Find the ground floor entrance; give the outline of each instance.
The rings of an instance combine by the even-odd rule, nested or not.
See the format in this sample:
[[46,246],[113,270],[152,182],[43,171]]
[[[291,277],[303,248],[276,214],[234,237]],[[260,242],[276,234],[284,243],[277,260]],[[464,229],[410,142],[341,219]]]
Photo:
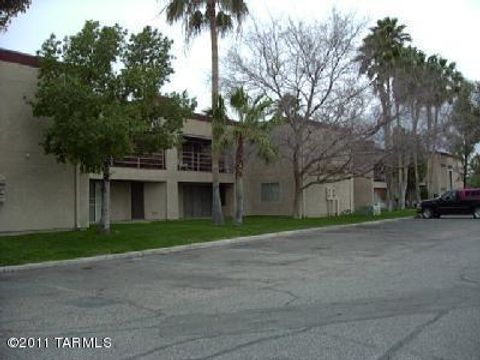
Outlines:
[[[145,219],[145,187],[152,187],[144,182],[132,181],[111,181],[110,189],[111,209],[111,220],[114,221],[140,220]],[[90,223],[98,223],[101,221],[102,197],[102,181],[96,180],[91,180],[89,192],[89,217]]]
[[183,189],[183,217],[188,218],[194,218],[211,217],[212,213],[212,184],[181,184],[181,192]]
[[[212,216],[212,183],[179,183],[179,202],[180,216],[184,218],[208,218]],[[231,212],[233,208],[233,184],[220,183],[220,194],[222,209],[224,216],[228,217],[232,216]]]

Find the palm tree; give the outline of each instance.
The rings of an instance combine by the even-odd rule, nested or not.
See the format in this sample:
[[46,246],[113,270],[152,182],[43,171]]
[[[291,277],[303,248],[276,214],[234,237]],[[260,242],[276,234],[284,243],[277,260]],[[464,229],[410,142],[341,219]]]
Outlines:
[[[182,20],[184,25],[185,33],[187,40],[194,36],[200,34],[204,29],[209,29],[211,41],[212,83],[212,110],[215,114],[219,100],[219,70],[218,47],[218,35],[223,36],[234,28],[234,21],[239,27],[248,13],[248,8],[244,0],[169,0],[166,8],[166,14],[167,20],[170,24]],[[219,225],[223,224],[223,217],[221,205],[219,186],[219,160],[221,148],[220,143],[220,137],[222,124],[213,117],[212,122],[213,147],[212,145],[212,183],[213,189],[212,216],[214,225]]]
[[396,109],[397,127],[400,128],[400,118],[398,115],[400,105],[407,109],[410,115],[411,122],[409,136],[405,141],[403,152],[398,154],[398,174],[400,199],[399,204],[402,209],[405,205],[405,198],[408,181],[408,169],[410,164],[410,160],[413,160],[413,165],[415,198],[417,203],[421,201],[419,180],[420,181],[418,161],[419,149],[419,139],[418,134],[420,114],[423,104],[422,96],[423,92],[424,73],[426,56],[423,52],[412,46],[408,46],[401,49],[395,70],[395,74],[393,84],[393,95]]
[[445,59],[436,55],[431,55],[426,62],[426,77],[424,93],[424,99],[427,118],[427,123],[426,146],[428,156],[426,180],[429,196],[432,196],[432,163],[436,148],[438,137],[439,116],[441,108],[446,102],[451,103],[458,92],[463,79],[461,73],[457,71],[455,62],[450,63]]
[[455,129],[454,144],[453,149],[456,155],[462,158],[463,166],[463,186],[466,188],[468,184],[468,179],[470,164],[470,160],[475,151],[476,144],[480,142],[480,109],[476,100],[476,96],[480,95],[479,90],[475,84],[465,80],[461,87],[453,106],[451,121]]
[[[362,46],[359,49],[359,54],[356,59],[360,64],[360,73],[366,74],[371,81],[375,93],[379,96],[382,109],[382,116],[381,125],[383,126],[384,134],[385,150],[388,154],[392,147],[391,123],[393,119],[392,112],[392,84],[395,74],[395,70],[403,47],[405,43],[411,40],[410,35],[404,31],[406,25],[398,25],[398,19],[387,17],[377,21],[376,26],[370,29],[372,31],[363,40]],[[390,211],[393,207],[392,199],[393,181],[392,170],[390,166],[386,166],[387,193],[387,199]]]
[[232,93],[230,97],[230,104],[235,111],[238,117],[238,121],[227,134],[228,141],[235,144],[235,189],[236,194],[234,223],[237,225],[242,225],[244,211],[243,206],[244,202],[243,183],[244,155],[244,147],[246,142],[255,146],[260,157],[267,161],[273,159],[276,155],[276,150],[272,144],[269,135],[271,128],[275,121],[264,121],[270,112],[273,102],[262,95],[252,100],[242,88],[237,88]]

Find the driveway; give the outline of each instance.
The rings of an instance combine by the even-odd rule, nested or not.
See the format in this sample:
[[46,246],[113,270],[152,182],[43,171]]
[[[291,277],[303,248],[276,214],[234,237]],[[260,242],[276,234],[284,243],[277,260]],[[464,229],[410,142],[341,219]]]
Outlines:
[[[433,220],[408,219],[389,223],[359,226],[214,248],[131,259],[0,274],[0,359],[288,359],[371,359],[380,360],[427,359],[431,360],[480,359],[480,222],[467,218]],[[8,349],[6,343],[9,337],[33,337],[40,349]]]

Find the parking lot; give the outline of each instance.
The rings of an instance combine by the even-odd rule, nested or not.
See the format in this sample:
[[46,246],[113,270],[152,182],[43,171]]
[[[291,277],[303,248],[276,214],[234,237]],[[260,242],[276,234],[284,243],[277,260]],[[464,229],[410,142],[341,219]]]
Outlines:
[[[168,254],[0,274],[0,359],[333,359],[377,359],[480,360],[480,222],[469,218],[430,219],[406,219],[388,223],[363,225],[279,237],[274,239]],[[34,349],[8,349],[6,340],[12,337],[32,337],[43,341]],[[89,349],[84,342],[78,347],[64,345],[74,338],[96,340],[98,347]],[[111,340],[111,346],[105,343],[106,338]]]

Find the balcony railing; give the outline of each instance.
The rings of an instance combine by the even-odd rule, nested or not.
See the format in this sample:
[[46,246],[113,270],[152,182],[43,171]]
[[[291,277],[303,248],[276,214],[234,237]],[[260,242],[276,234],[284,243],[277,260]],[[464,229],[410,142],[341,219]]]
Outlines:
[[[184,150],[179,160],[178,165],[178,170],[184,171],[212,172],[212,161],[211,154],[188,151]],[[227,161],[226,156],[222,155],[219,160],[219,171],[222,173],[231,173],[232,169],[231,162]]]
[[188,171],[197,171],[210,172],[212,168],[211,167],[212,157],[211,159],[211,154],[185,150],[183,150],[182,155],[179,160],[178,167],[179,170]]
[[124,167],[142,169],[166,169],[165,162],[165,155],[164,151],[159,153],[154,153],[149,155],[139,156],[127,156],[121,159],[117,159],[113,161],[113,166],[118,167]]

